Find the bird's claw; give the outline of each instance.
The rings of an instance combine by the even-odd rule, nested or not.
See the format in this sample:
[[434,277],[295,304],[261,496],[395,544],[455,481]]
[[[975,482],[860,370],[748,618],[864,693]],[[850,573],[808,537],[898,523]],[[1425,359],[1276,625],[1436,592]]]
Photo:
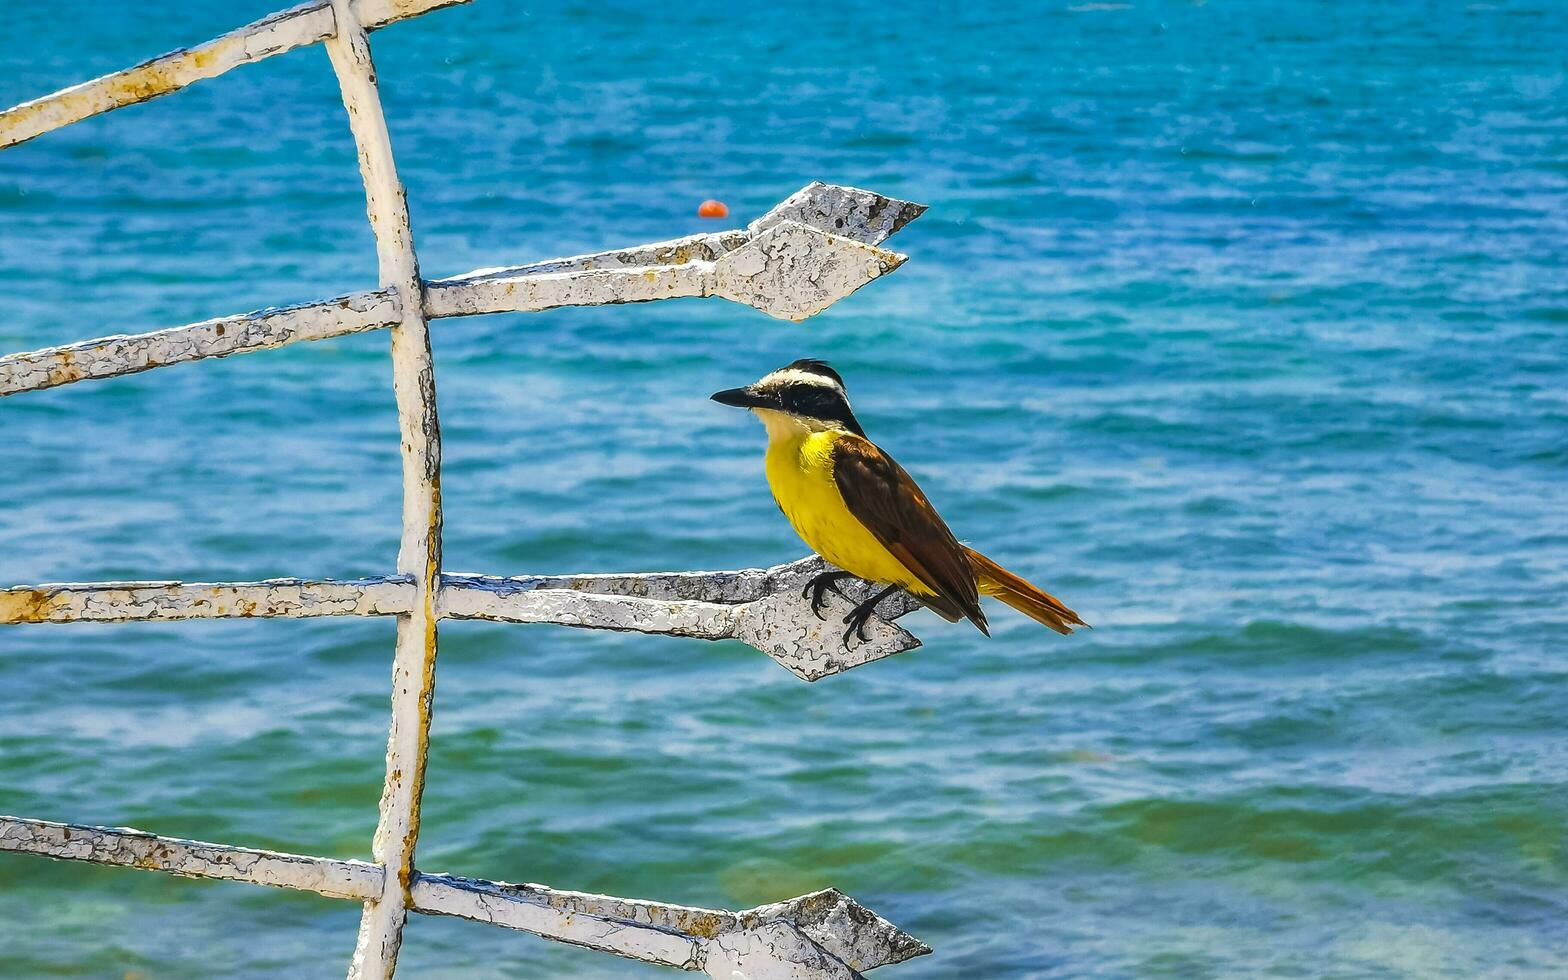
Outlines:
[[824,604],[824,593],[829,590],[843,598],[847,598],[837,584],[844,579],[854,577],[849,573],[841,571],[826,571],[815,576],[807,582],[801,593],[802,598],[810,598],[812,612],[820,621],[827,619],[822,614],[821,609]]
[[848,626],[842,638],[842,644],[847,652],[849,648],[849,641],[852,634],[863,642],[867,642],[870,638],[864,630],[881,600],[894,591],[896,587],[889,586],[856,607],[841,620]]
[[871,610],[864,610],[860,607],[844,617],[843,622],[849,625],[844,633],[841,642],[847,652],[849,648],[849,642],[851,635],[856,636],[863,643],[870,639],[865,631],[865,627],[871,615]]

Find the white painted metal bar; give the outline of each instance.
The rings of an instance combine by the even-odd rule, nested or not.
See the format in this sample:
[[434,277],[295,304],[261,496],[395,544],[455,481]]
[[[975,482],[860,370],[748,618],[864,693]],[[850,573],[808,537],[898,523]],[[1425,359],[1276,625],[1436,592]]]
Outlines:
[[392,330],[392,367],[401,438],[404,498],[397,572],[414,577],[414,604],[408,614],[398,617],[386,776],[371,853],[386,871],[381,894],[365,904],[349,974],[351,978],[389,978],[394,974],[410,897],[427,757],[437,652],[437,602],[442,552],[441,449],[432,357],[423,294],[403,186],[398,178],[367,36],[350,0],[331,0],[337,31],[324,43],[339,84],[357,150],[367,201],[367,213],[376,241],[381,287],[396,290],[404,317]]
[[468,573],[449,573],[443,577],[446,583],[518,591],[529,589],[563,589],[607,595],[628,595],[654,599],[686,599],[698,601],[731,603],[754,601],[785,590],[785,581],[794,588],[796,581],[833,568],[818,556],[812,555],[794,561],[770,567],[722,571],[686,571],[516,576],[499,578]]
[[[766,654],[809,682],[919,646],[919,640],[891,622],[921,605],[903,592],[888,596],[865,626],[866,638],[843,643],[843,615],[874,591],[870,584],[850,578],[825,595],[822,613],[814,612],[803,592],[809,579],[830,567],[816,556],[773,568],[722,572],[653,573],[648,575],[530,576],[508,577],[443,573],[434,615],[440,618],[547,624],[715,640],[738,639]],[[416,591],[412,574],[350,581],[281,579],[249,583],[123,582],[50,584],[0,589],[0,624],[159,621],[236,618],[407,615],[415,609]]]
[[525,623],[547,622],[564,625],[714,639],[735,638],[759,650],[804,680],[813,681],[920,646],[920,640],[891,621],[921,606],[919,602],[901,591],[887,597],[864,626],[865,640],[853,636],[846,645],[844,618],[857,602],[866,600],[878,588],[855,578],[839,583],[840,594],[825,592],[821,613],[814,612],[804,592],[811,578],[830,567],[817,556],[771,569],[732,573],[666,573],[650,576],[601,576],[503,579],[465,575],[444,575],[441,609],[443,617]]
[[[870,247],[922,212],[925,207],[853,188],[812,183],[743,229],[507,268],[491,268],[426,283],[426,318],[501,312],[538,312],[562,307],[652,301],[669,298],[720,295],[784,318],[799,320],[903,263],[903,255]],[[75,381],[103,379],[210,357],[219,357],[392,326],[403,316],[394,290],[382,289],[286,308],[257,311],[144,334],[109,337],[0,357],[0,396],[53,387]],[[725,260],[786,222],[824,233],[790,239],[814,254],[804,261],[772,239],[758,245],[758,253]],[[825,267],[840,272],[830,291],[819,285]],[[844,247],[840,239],[866,244],[869,252]],[[720,290],[721,274],[729,288]]]
[[498,270],[430,283],[428,297],[430,316],[437,317],[503,312],[529,312],[568,306],[592,306],[713,295],[751,306],[778,319],[800,320],[820,312],[872,280],[895,270],[907,257],[792,221],[781,221],[711,262],[699,260],[673,265],[505,274]]
[[694,936],[614,917],[552,901],[553,896],[527,890],[534,886],[509,886],[497,883],[420,873],[413,885],[413,905],[417,910],[432,914],[454,916],[501,926],[568,943],[639,960],[690,970],[701,969],[702,940]]
[[651,633],[712,640],[735,637],[740,606],[684,601],[661,601],[628,596],[610,596],[564,590],[532,590],[515,593],[457,579],[442,590],[440,611],[443,618],[534,624],[547,624],[625,632]]
[[199,619],[391,615],[405,613],[412,607],[414,590],[411,576],[339,581],[309,581],[289,578],[247,583],[127,582],[101,583],[63,583],[0,589],[0,625],[39,623],[170,621]]
[[[405,613],[411,608],[412,576],[393,576],[348,580],[283,578],[243,583],[194,583],[155,581],[41,584],[0,589],[0,625],[48,622],[105,622],[221,618],[238,615],[257,618],[323,615],[388,615]],[[748,602],[791,591],[797,581],[832,568],[815,555],[777,566],[736,570],[590,574],[493,576],[470,573],[446,573],[441,576],[442,588],[451,591],[482,590],[505,595],[542,590],[566,590],[603,596],[633,596],[648,599],[726,603]],[[438,613],[452,615],[451,606],[461,607],[462,599],[438,603]],[[319,605],[329,611],[313,612]]]
[[24,852],[55,858],[162,871],[180,876],[232,880],[312,892],[328,897],[365,900],[381,893],[383,873],[379,866],[359,861],[323,858],[159,836],[129,828],[109,828],[0,816],[0,851]]
[[679,265],[694,261],[713,261],[751,241],[756,235],[785,220],[793,220],[825,232],[876,246],[928,210],[926,205],[896,199],[859,188],[813,181],[749,224],[746,229],[730,229],[630,247],[534,262],[529,264],[476,271],[457,278],[474,279],[489,276],[502,278],[580,270]]
[[434,318],[508,312],[535,312],[567,307],[610,305],[712,295],[713,263],[691,262],[682,265],[582,270],[553,273],[528,273],[505,277],[487,274],[473,278],[456,277],[427,284],[427,303],[430,317]]
[[577,271],[619,269],[680,265],[696,261],[712,261],[750,241],[752,236],[746,229],[730,229],[638,245],[535,261],[519,265],[481,269],[448,279],[431,281],[430,285],[440,285],[452,280],[478,279],[487,277],[506,278]]
[[529,590],[567,590],[605,595],[628,595],[654,599],[686,599],[704,602],[734,603],[758,599],[776,590],[774,583],[777,577],[803,570],[821,571],[827,567],[821,558],[814,555],[770,568],[756,568],[728,571],[686,571],[549,575],[491,576],[474,573],[444,573],[443,580],[446,585],[464,588],[484,588],[517,592]]
[[793,977],[848,978],[870,969],[930,952],[930,948],[834,888],[740,913],[559,890],[536,884],[515,884],[420,873],[413,888],[417,911],[474,919],[639,960],[696,971],[727,980],[739,975],[754,980]]
[[[117,108],[150,100],[243,65],[300,47],[323,42],[333,34],[334,22],[329,0],[317,0],[279,12],[189,49],[179,49],[130,68],[87,81],[0,112],[0,149],[21,143],[45,133]],[[361,21],[371,30],[443,7],[465,3],[469,0],[354,0]]]
[[[730,980],[738,967],[752,980],[808,976],[838,978],[930,952],[929,947],[834,888],[742,912],[707,909],[453,876],[415,873],[410,907],[424,913],[468,918],[635,959],[691,970],[706,970],[712,976]],[[0,816],[0,851],[163,872],[181,876],[234,881],[310,892],[327,897],[359,901],[374,900],[383,891],[383,867],[356,860],[332,859],[161,836],[130,828],[112,828]],[[814,973],[797,972],[802,963],[813,966]]]
[[256,311],[138,335],[119,335],[0,357],[0,396],[58,386],[81,380],[105,379],[196,360],[274,348],[300,341],[313,341],[391,326],[402,316],[395,295],[387,289],[353,294],[324,302]]

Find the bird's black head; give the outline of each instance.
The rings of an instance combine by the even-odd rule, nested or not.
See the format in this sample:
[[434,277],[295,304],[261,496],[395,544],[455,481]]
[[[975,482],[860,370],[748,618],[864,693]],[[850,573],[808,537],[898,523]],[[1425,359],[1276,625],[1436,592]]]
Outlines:
[[793,417],[813,428],[841,428],[864,437],[864,432],[851,410],[842,377],[824,361],[806,358],[798,360],[768,374],[752,385],[715,393],[711,399],[722,404],[762,411],[776,412]]

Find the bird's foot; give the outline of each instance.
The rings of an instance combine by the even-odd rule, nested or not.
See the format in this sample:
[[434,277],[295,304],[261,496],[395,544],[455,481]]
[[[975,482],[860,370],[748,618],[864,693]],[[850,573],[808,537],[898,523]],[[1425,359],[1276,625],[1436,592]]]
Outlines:
[[824,593],[829,590],[843,598],[847,598],[837,584],[847,578],[855,578],[852,574],[842,571],[826,571],[815,576],[807,582],[801,594],[803,598],[810,597],[812,612],[820,619],[825,619],[821,611],[824,601]]
[[897,586],[889,586],[855,607],[842,621],[849,625],[842,637],[842,644],[847,652],[849,648],[850,635],[856,636],[862,643],[871,639],[865,632],[865,627],[881,600],[896,590]]

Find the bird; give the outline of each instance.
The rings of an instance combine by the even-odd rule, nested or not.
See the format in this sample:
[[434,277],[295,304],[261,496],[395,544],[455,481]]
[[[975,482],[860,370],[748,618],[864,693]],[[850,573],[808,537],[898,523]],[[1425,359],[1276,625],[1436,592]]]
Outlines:
[[881,599],[901,588],[951,623],[966,618],[989,637],[989,625],[978,598],[990,595],[1064,636],[1087,624],[1064,603],[977,551],[960,543],[907,470],[868,438],[850,405],[842,376],[824,360],[802,358],[771,372],[750,385],[715,392],[710,399],[724,405],[748,409],[761,419],[768,437],[764,471],[777,505],[805,544],[836,568],[811,578],[802,593],[820,620],[825,590],[841,594],[839,583],[851,577],[886,586],[844,617],[843,645],[848,649],[851,635],[866,641],[865,626]]

